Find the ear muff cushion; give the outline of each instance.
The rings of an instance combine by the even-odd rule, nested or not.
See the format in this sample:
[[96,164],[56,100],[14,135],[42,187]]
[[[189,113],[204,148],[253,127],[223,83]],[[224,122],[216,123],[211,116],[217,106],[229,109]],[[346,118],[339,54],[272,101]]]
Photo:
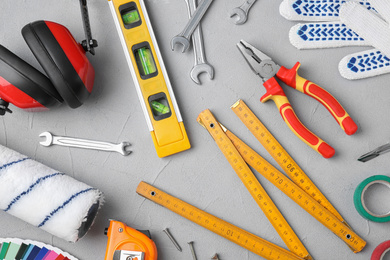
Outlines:
[[[49,108],[61,104],[63,100],[50,81],[47,77],[0,44],[0,76],[17,88],[44,106]],[[8,96],[8,102],[12,103],[13,99],[17,104],[17,100],[22,97],[19,97]]]
[[[66,28],[60,25],[50,22],[40,21],[36,21],[25,26],[22,30],[22,34],[29,47],[43,68],[57,90],[66,103],[72,108],[76,108],[80,106],[90,94],[79,75],[65,53],[60,44],[54,36],[47,24],[48,23],[54,24],[68,32]],[[78,45],[73,39],[74,45]],[[73,38],[69,32],[69,37]]]

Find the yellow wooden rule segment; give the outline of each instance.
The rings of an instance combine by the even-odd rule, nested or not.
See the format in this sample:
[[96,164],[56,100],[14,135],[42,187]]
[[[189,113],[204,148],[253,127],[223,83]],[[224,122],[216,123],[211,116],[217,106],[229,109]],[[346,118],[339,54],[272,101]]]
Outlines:
[[[354,233],[326,198],[312,182],[260,121],[246,105],[241,99],[232,106],[233,110],[262,144],[285,171],[295,182],[295,184],[283,174],[281,173],[239,139],[226,129],[226,133],[236,146],[246,162],[258,171],[288,196],[309,213],[343,240],[355,253],[361,251],[367,243]],[[324,205],[328,205],[326,209]]]
[[277,232],[290,250],[297,255],[306,259],[312,259],[302,243],[266,192],[259,182],[229,138],[226,136],[223,130],[215,118],[209,110],[205,110],[198,116],[198,122],[210,133],[225,156],[245,186],[271,223]]
[[142,181],[137,188],[137,193],[142,196],[168,209],[193,222],[225,238],[250,251],[266,259],[273,260],[293,260],[304,259],[291,252],[246,231],[225,221],[195,207],[154,187]]
[[366,243],[345,224],[339,220],[330,212],[321,205],[313,198],[293,182],[286,176],[280,172],[232,133],[226,129],[226,134],[232,141],[245,161],[256,170],[305,210],[338,236],[352,248],[354,252],[358,252],[362,250]]
[[296,184],[323,206],[327,209],[341,221],[345,222],[343,218],[316,186],[298,165],[280,144],[243,101],[239,99],[231,108],[234,112],[264,147],[279,165],[294,182]]

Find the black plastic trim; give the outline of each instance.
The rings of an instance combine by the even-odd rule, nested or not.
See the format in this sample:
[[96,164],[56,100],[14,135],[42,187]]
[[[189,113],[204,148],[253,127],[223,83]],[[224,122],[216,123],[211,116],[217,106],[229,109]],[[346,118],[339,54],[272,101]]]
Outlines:
[[82,105],[83,102],[87,99],[90,94],[83,82],[75,70],[65,53],[44,21],[36,21],[25,26],[22,30],[22,34],[26,42],[59,93],[66,103],[72,108],[76,108]]
[[122,21],[123,25],[126,29],[131,29],[139,26],[142,24],[142,20],[140,15],[139,8],[138,8],[136,3],[134,2],[130,2],[119,6],[119,11],[121,16],[122,16],[123,12],[129,10],[136,10],[138,13],[140,17],[140,20],[137,22],[130,24],[125,24],[122,18],[122,17],[120,17]]
[[167,104],[170,110],[169,113],[164,114],[160,115],[155,115],[153,112],[153,108],[151,104],[151,102],[155,100],[164,99],[168,102],[168,100],[166,95],[164,92],[160,92],[160,93],[155,94],[151,96],[149,96],[148,100],[150,108],[152,112],[153,116],[156,121],[158,121],[171,117],[172,113],[172,109],[169,105],[169,103]]
[[[148,75],[142,75],[139,70],[138,65],[137,66],[139,76],[144,80],[152,78],[157,76],[159,72],[158,73],[158,69],[156,61],[153,55],[152,56],[154,64],[155,62],[156,68],[156,72],[152,73]],[[152,52],[152,50],[149,43],[147,42],[144,42],[137,44],[132,47],[132,54],[134,58],[134,60],[136,60],[135,53],[135,51],[144,47],[146,47],[150,49]]]
[[[57,106],[63,102],[63,100],[50,81],[47,77],[0,44],[0,76],[2,77],[14,86],[34,99],[44,106],[49,108]],[[12,104],[12,99],[8,101]]]

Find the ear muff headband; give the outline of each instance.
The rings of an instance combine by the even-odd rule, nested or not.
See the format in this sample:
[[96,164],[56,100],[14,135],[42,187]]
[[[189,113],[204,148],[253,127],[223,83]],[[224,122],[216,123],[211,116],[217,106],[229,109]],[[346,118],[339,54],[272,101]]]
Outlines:
[[2,79],[0,92],[2,99],[10,103],[11,99],[13,104],[21,108],[31,108],[29,109],[48,107],[53,107],[61,104],[63,100],[48,78],[33,67],[24,61],[4,47],[0,44],[0,70],[2,73],[0,79]]
[[[82,104],[89,95],[89,92],[59,43],[56,39],[46,23],[55,24],[59,29],[59,26],[64,29],[70,34],[65,27],[54,23],[42,21],[36,21],[38,22],[31,23],[25,26],[22,30],[22,34],[26,42],[59,93],[66,103],[72,108],[76,108],[82,105]],[[75,45],[77,46],[77,44],[72,37]],[[92,66],[89,67],[93,70]]]

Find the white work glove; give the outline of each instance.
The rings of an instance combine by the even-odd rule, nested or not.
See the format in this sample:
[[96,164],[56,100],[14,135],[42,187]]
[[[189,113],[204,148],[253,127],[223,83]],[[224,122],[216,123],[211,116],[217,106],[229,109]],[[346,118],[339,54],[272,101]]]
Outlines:
[[[376,48],[346,56],[340,61],[339,70],[342,76],[348,79],[357,79],[371,77],[390,72],[390,29],[389,25],[390,19],[390,0],[363,0],[359,1],[353,0],[284,0],[280,6],[280,12],[282,16],[289,20],[296,21],[308,21],[309,23],[298,24],[292,27],[290,31],[290,41],[297,49],[303,49],[326,48],[348,46],[373,46]],[[379,13],[384,19],[380,18]]]

